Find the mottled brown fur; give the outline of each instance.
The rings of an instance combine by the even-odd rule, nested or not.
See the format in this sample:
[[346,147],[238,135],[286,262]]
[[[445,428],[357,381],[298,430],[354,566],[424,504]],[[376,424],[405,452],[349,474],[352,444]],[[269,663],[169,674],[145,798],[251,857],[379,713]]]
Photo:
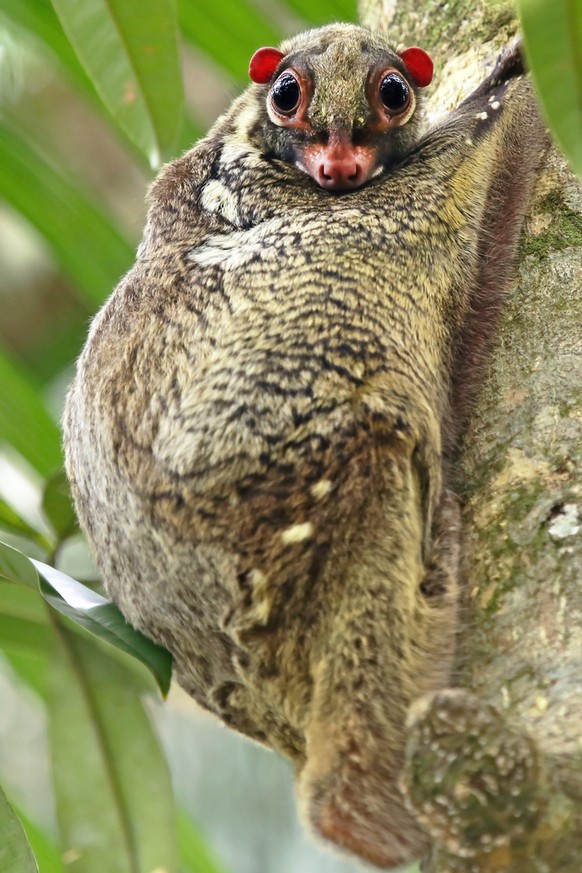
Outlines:
[[[151,189],[149,219],[136,264],[95,319],[69,395],[65,417],[67,465],[81,522],[90,538],[109,593],[132,624],[173,651],[177,679],[198,701],[234,728],[294,759],[300,803],[306,819],[321,835],[384,868],[421,854],[425,842],[396,787],[403,756],[405,711],[418,694],[446,686],[454,648],[458,552],[458,512],[443,475],[443,447],[453,441],[460,408],[466,406],[492,332],[542,148],[543,130],[527,80],[511,79],[503,63],[477,93],[420,141],[415,117],[386,149],[388,170],[357,191],[339,195],[323,190],[308,176],[277,157],[279,131],[266,133],[265,86],[251,86],[198,146],[165,168]],[[365,42],[372,51],[392,51],[382,38],[354,26],[336,25],[283,46],[317,65],[317,87],[327,106],[361,106]],[[363,59],[340,72],[322,62],[322,50]],[[477,361],[464,368],[474,349]]]

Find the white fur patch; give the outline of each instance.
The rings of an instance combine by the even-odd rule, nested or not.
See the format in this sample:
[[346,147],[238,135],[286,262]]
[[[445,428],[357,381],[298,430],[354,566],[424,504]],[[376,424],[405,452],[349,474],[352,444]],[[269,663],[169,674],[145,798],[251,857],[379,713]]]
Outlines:
[[208,212],[221,214],[228,221],[235,226],[239,225],[239,214],[236,199],[230,190],[221,182],[217,180],[211,180],[204,186],[201,197],[201,206]]
[[260,235],[253,229],[249,231],[237,231],[227,234],[221,234],[210,236],[204,244],[188,253],[190,259],[202,266],[220,266],[225,270],[239,268],[262,252],[262,241]]
[[221,155],[220,164],[227,165],[244,158],[246,165],[251,167],[258,166],[261,162],[260,154],[257,149],[252,148],[246,140],[237,141],[233,140],[223,147]]
[[256,107],[251,104],[241,109],[234,133],[230,135],[228,141],[223,147],[220,160],[221,165],[227,165],[244,158],[247,166],[257,166],[261,161],[260,152],[249,143],[247,131],[253,126],[257,119],[258,115]]
[[298,543],[310,538],[312,536],[314,528],[312,522],[305,522],[305,523],[293,525],[285,530],[280,536],[285,544],[293,544]]
[[332,481],[327,479],[323,479],[311,486],[311,491],[313,495],[316,499],[320,499],[330,493],[333,487]]

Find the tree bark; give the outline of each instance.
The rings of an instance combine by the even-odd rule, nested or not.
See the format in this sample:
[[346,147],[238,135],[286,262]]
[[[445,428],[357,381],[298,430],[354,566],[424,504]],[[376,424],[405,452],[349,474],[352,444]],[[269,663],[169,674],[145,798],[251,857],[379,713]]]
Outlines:
[[[408,757],[403,783],[411,806],[431,837],[433,849],[423,868],[430,873],[576,873],[582,869],[582,539],[582,188],[555,149],[551,151],[533,197],[513,291],[508,300],[499,338],[466,438],[457,488],[464,500],[466,569],[455,688],[418,701],[410,715]],[[498,2],[391,0],[360,0],[361,22],[391,33],[395,42],[420,45],[432,54],[439,76],[430,112],[437,114],[452,107],[482,79],[500,50],[518,30],[514,7]]]

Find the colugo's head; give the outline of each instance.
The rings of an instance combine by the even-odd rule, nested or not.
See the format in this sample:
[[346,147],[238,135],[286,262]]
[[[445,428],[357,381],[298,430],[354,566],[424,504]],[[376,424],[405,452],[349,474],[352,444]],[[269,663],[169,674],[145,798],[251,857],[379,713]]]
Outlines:
[[408,48],[398,53],[383,36],[355,25],[337,24],[306,32],[282,44],[280,49],[265,47],[255,52],[250,62],[249,75],[258,87],[257,97],[263,104],[258,132],[264,154],[291,163],[312,177],[321,187],[336,191],[356,189],[409,151],[418,138],[420,90],[432,80],[433,65],[428,55],[420,48]]

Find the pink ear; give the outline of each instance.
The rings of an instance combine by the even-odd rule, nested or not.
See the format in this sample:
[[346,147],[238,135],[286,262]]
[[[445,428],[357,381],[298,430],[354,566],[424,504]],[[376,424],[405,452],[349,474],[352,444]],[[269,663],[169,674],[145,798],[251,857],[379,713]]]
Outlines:
[[420,87],[424,87],[431,83],[433,75],[433,62],[427,53],[419,47],[409,47],[398,54],[406,66],[408,71],[416,83]]
[[274,48],[268,47],[264,47],[257,50],[253,55],[250,61],[249,68],[249,76],[253,82],[261,84],[267,83],[271,78],[277,67],[284,56],[282,52]]

